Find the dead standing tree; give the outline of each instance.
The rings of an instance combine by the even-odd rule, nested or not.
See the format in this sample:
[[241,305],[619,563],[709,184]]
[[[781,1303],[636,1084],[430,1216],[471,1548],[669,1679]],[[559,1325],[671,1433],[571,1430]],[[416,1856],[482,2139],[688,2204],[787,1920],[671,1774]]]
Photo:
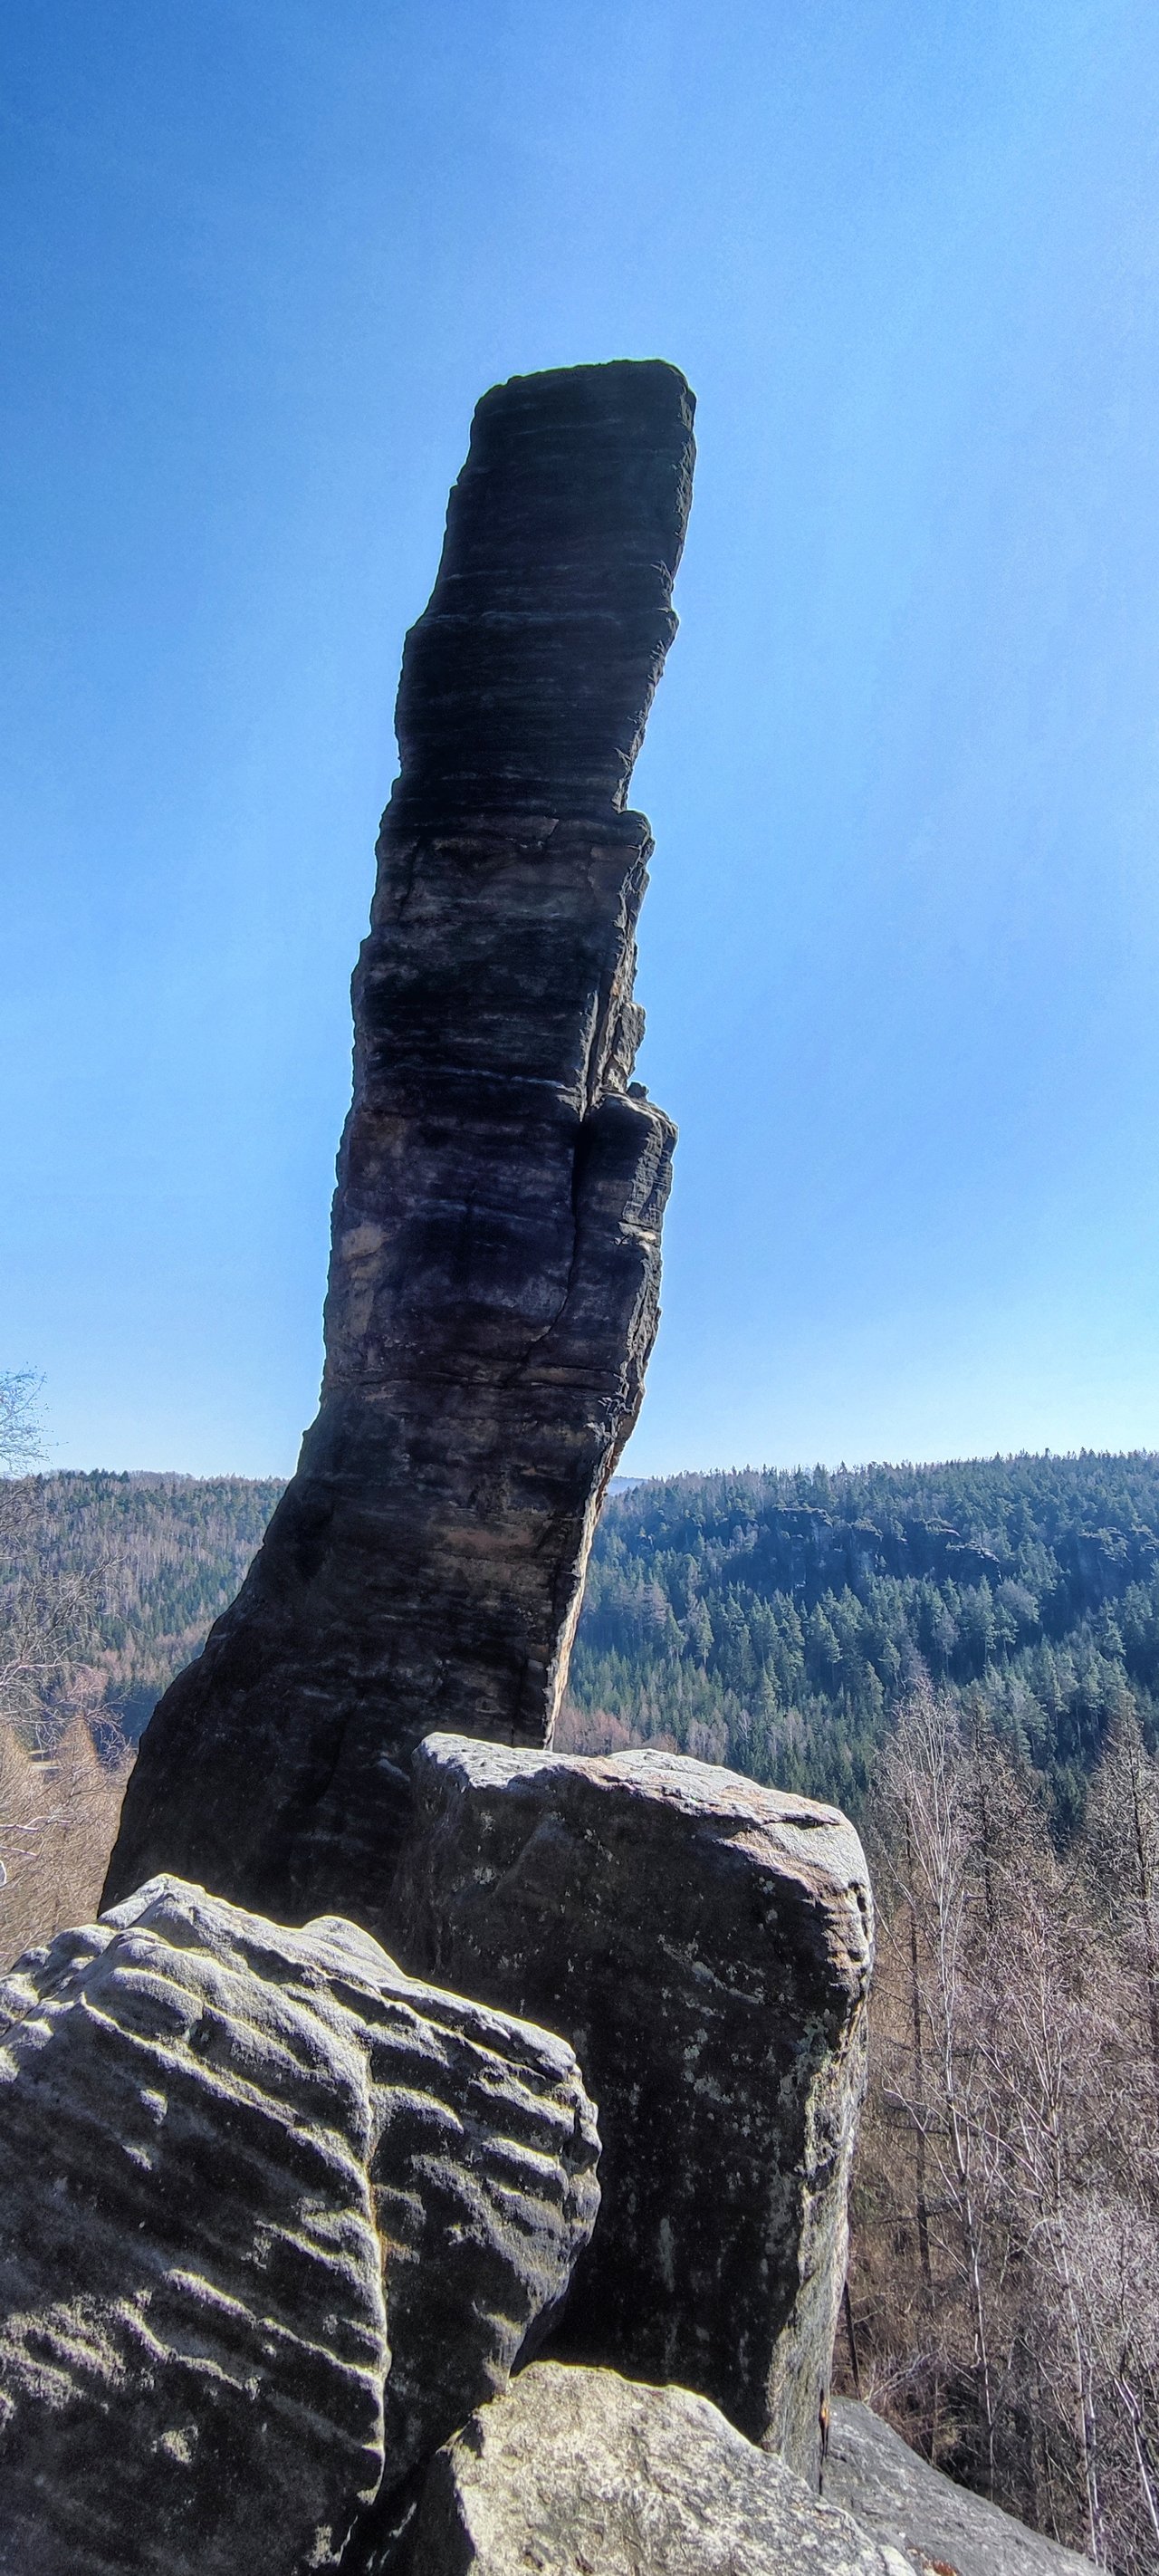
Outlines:
[[61,1573],[44,1544],[42,1495],[32,1469],[42,1453],[35,1406],[40,1383],[27,1371],[0,1375],[0,1744],[0,1967],[68,1922],[89,1919],[96,1910],[127,1771],[127,1754],[114,1744],[101,1759],[84,1713],[86,1653],[91,1644],[101,1568]]
[[875,1806],[877,1869],[884,1921],[875,2004],[876,2041],[863,2164],[855,2195],[855,2291],[869,2384],[933,2454],[1020,2514],[1126,2576],[1159,2566],[1159,2179],[1151,2024],[1156,1766],[1129,1725],[1118,1726],[1091,1796],[1089,1834],[1060,1856],[1028,1777],[976,1710],[922,1688],[913,1694],[878,1773]]
[[917,2149],[917,2234],[928,2295],[933,2299],[929,2202],[932,2183],[940,2223],[949,2220],[957,2235],[973,2324],[975,2365],[984,2432],[986,2492],[994,2493],[995,2412],[985,2283],[985,2205],[989,2184],[987,2135],[977,2099],[976,1996],[974,1990],[976,1825],[967,1763],[952,1706],[923,1683],[909,1696],[882,1761],[881,1797],[894,1825],[883,1846],[888,1875],[903,1913],[909,1954],[912,2080],[895,2082],[895,2098],[912,2123]]

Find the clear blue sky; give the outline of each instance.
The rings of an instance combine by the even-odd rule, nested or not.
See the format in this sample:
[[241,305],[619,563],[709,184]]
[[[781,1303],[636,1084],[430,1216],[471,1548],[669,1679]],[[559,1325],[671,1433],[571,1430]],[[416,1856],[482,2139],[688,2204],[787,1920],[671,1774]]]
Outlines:
[[1029,1446],[1159,1446],[1159,434],[1159,13],[1145,0],[540,0],[7,0],[0,27],[4,562],[0,1365],[41,1369],[56,1464],[287,1472],[316,1399],[332,1161],[349,1088],[348,980],[370,900],[374,830],[393,775],[392,709],[403,630],[426,601],[475,397],[510,372],[624,354],[672,358],[698,390],[700,463],[675,646],[635,785],[658,839],[640,946],[646,1081],[681,1123],[660,1339],[631,1468],[936,1456]]

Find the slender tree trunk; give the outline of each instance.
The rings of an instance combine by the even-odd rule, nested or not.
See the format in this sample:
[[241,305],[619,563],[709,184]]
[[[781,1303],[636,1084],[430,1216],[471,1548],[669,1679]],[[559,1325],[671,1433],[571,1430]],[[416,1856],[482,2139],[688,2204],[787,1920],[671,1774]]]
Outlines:
[[[916,2182],[916,2223],[922,2279],[929,2307],[933,2308],[933,2288],[930,2246],[926,2141],[926,2105],[921,2004],[921,1985],[917,1909],[912,1892],[907,1901],[910,1963],[910,1999],[914,2060],[914,2080],[913,2084]],[[913,1889],[913,1849],[911,1819],[906,1809],[905,1828],[908,1886]]]
[[995,1932],[997,1919],[992,1862],[992,1838],[981,1743],[981,1718],[976,1704],[973,1713],[972,1745],[977,1789],[984,1888],[988,1923],[991,1934]]
[[1096,2427],[1091,2395],[1089,2360],[1066,2238],[1061,2155],[1056,2113],[1051,2126],[1055,2207],[1054,2213],[1060,2278],[1067,2310],[1073,2355],[1075,2396],[1075,2420],[1084,2484],[1088,2537],[1091,2557],[1098,2566],[1104,2564],[1096,2448]]
[[1144,1949],[1144,1970],[1146,1983],[1152,2069],[1157,2107],[1159,2111],[1159,1956],[1156,1945],[1154,1915],[1154,1883],[1141,1805],[1138,1761],[1137,1754],[1131,1753],[1132,1820],[1138,1870]]
[[995,2423],[992,2382],[983,2281],[982,2251],[971,2176],[968,2123],[958,2096],[954,2069],[952,2029],[947,2011],[944,2069],[949,2134],[959,2194],[959,2215],[968,2277],[981,2386],[987,2450],[987,2493],[993,2496],[995,2469]]

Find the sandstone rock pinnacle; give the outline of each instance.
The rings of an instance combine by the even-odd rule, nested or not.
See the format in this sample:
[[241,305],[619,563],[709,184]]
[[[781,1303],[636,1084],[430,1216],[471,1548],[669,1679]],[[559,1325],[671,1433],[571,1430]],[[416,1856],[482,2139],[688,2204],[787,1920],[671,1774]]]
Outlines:
[[409,1753],[435,1727],[533,1747],[548,1740],[564,1680],[595,1513],[637,1411],[657,1317],[660,1235],[675,1131],[630,1078],[643,1020],[633,1001],[634,929],[652,843],[645,818],[624,808],[628,782],[675,622],[670,600],[691,494],[693,400],[682,376],[663,362],[620,362],[511,380],[479,402],[430,606],[407,638],[396,717],[402,769],[382,826],[372,924],[354,979],[355,1091],[338,1163],[321,1408],[241,1594],[153,1714],[130,1785],[105,1902],[167,1868],[285,1921],[336,1910],[374,1929],[409,1804]]

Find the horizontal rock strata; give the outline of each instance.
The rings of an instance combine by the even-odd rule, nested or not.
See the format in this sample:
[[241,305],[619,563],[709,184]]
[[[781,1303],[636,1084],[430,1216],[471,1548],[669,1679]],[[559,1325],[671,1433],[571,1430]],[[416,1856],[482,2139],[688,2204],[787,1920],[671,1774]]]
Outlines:
[[709,2402],[678,2387],[638,2386],[608,2371],[537,2364],[519,2375],[506,2398],[482,2410],[432,2462],[419,2507],[412,2576],[617,2576],[913,2576],[912,2564],[859,2530],[847,2514],[821,2501],[782,2464],[748,2443]]
[[602,2209],[596,2238],[578,2269],[556,2350],[654,2378],[675,2379],[713,2399],[739,2428],[815,2478],[836,2308],[845,2272],[847,2178],[863,2086],[866,1995],[871,1962],[871,1898],[858,1836],[838,1811],[672,1755],[644,1752],[589,1759],[518,1751],[438,1735],[415,1755],[415,1818],[390,1901],[401,1953],[416,1970],[545,2024],[569,2038],[600,2105]]
[[824,2494],[856,2517],[877,2541],[895,2546],[918,2570],[951,2566],[955,2576],[1093,2576],[1093,2562],[1031,2530],[1018,2520],[935,2470],[864,2404],[847,2398],[833,2398],[824,2479]]
[[285,2576],[336,2564],[355,2517],[497,2389],[538,2319],[553,2313],[595,2216],[597,2136],[572,2054],[560,2040],[407,1979],[369,1937],[333,1921],[293,1933],[163,1879],[98,1924],[27,1955],[0,1987],[0,2571],[19,2576]]
[[371,930],[355,978],[355,1095],[339,1158],[321,1410],[241,1596],[154,1713],[129,1788],[105,1901],[167,1867],[285,1920],[333,1909],[378,1930],[385,1857],[406,1823],[410,1749],[434,1725],[525,1744],[546,1741],[562,1689],[594,1516],[637,1409],[656,1323],[661,1219],[669,1184],[673,1127],[629,1079],[643,1019],[632,999],[636,922],[652,842],[644,817],[623,810],[627,784],[674,623],[670,599],[690,495],[692,396],[670,366],[629,362],[513,380],[479,404],[431,604],[407,640],[397,714],[402,770],[383,823]]
[[359,2505],[376,2492],[383,2466],[382,2404],[388,2357],[380,2258],[368,2173],[374,2126],[367,2059],[344,2016],[249,1972],[164,1898],[134,1922],[67,1933],[17,1966],[0,1990],[0,2564],[5,2576],[194,2576],[285,2576],[303,2564],[332,2565]]

